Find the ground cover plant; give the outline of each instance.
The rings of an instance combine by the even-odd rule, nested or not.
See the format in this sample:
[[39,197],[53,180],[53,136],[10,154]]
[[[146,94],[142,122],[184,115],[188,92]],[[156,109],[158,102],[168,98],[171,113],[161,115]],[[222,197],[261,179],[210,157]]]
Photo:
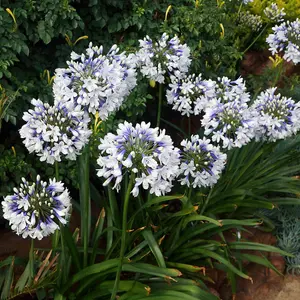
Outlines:
[[[24,295],[34,295],[39,299],[174,299],[218,299],[209,288],[213,282],[205,270],[214,268],[226,274],[233,296],[237,289],[236,283],[238,276],[253,282],[244,265],[245,261],[257,263],[277,271],[264,255],[269,252],[279,253],[295,264],[297,257],[292,249],[255,243],[246,239],[249,229],[274,230],[274,212],[299,205],[300,140],[298,134],[300,127],[299,82],[297,75],[286,77],[287,64],[298,65],[300,56],[299,35],[300,21],[288,12],[290,3],[268,3],[259,10],[256,1],[175,1],[171,4],[164,2],[122,2],[78,1],[72,4],[67,1],[41,2],[26,1],[26,5],[4,1],[13,8],[1,9],[0,21],[6,23],[1,38],[6,44],[2,59],[0,117],[4,129],[15,131],[11,137],[2,129],[3,144],[0,168],[3,219],[7,221],[6,226],[23,238],[32,241],[27,261],[11,256],[0,262],[0,277],[1,299],[12,299]],[[240,77],[241,62],[248,50],[262,47],[271,51],[269,63],[258,76]],[[23,61],[28,63],[39,57],[38,65],[18,73]],[[51,241],[48,248],[38,249],[34,241],[44,239]],[[76,214],[81,217],[75,229],[70,224]],[[22,46],[10,45],[17,34]],[[46,56],[39,56],[40,49],[45,49]],[[50,52],[56,53],[48,59]]]

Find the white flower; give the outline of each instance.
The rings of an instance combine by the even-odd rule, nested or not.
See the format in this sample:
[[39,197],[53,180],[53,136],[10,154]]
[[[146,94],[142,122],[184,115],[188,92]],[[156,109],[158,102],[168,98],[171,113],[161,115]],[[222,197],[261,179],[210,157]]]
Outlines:
[[240,27],[249,27],[253,32],[258,31],[261,29],[263,21],[261,17],[262,16],[252,14],[248,11],[243,11],[239,13],[238,18],[238,22]]
[[299,130],[300,126],[300,108],[298,102],[297,104],[290,98],[283,97],[279,94],[275,94],[277,88],[270,88],[260,94],[253,104],[253,108],[257,111],[258,115],[257,120],[257,134],[256,132],[257,139],[262,139],[272,141],[279,139],[284,139],[293,135]]
[[191,62],[190,55],[190,51],[189,47],[185,44],[181,44],[177,36],[174,36],[171,40],[169,37],[165,32],[158,42],[154,42],[148,35],[142,40],[139,41],[140,45],[140,50],[136,53],[137,63],[140,68],[141,73],[146,77],[157,82],[161,83],[165,83],[165,75],[171,74],[175,74],[186,73],[188,69]]
[[211,145],[209,139],[202,139],[197,135],[192,135],[190,140],[183,140],[180,144],[184,147],[181,155],[180,176],[180,180],[182,185],[193,186],[193,188],[200,187],[206,187],[214,185],[220,177],[220,175],[225,166],[227,156],[220,151],[218,147]]
[[108,185],[111,181],[115,181],[113,188],[119,190],[124,173],[127,171],[135,173],[135,183],[131,192],[134,197],[138,197],[140,185],[146,190],[150,189],[150,193],[154,193],[158,196],[162,195],[170,191],[172,186],[172,182],[177,175],[179,168],[180,158],[179,149],[175,148],[171,139],[163,130],[159,132],[158,128],[150,128],[150,124],[143,123],[137,124],[134,128],[131,123],[126,122],[118,126],[117,135],[109,133],[101,141],[99,148],[101,153],[97,161],[99,168],[97,175],[106,179],[104,185]]
[[211,135],[212,141],[222,144],[222,147],[230,149],[234,147],[241,147],[249,143],[251,139],[255,136],[256,117],[255,112],[248,108],[247,103],[233,102],[228,102],[226,103],[220,103],[214,107],[207,109],[202,121],[205,130],[204,133],[206,135]]
[[56,100],[65,102],[70,101],[85,108],[90,112],[94,114],[98,112],[101,119],[104,120],[121,106],[124,100],[129,94],[136,84],[135,58],[131,55],[127,56],[123,53],[118,54],[119,50],[115,44],[106,55],[103,55],[103,47],[93,47],[91,42],[89,46],[86,50],[86,54],[78,55],[73,52],[67,69],[57,69],[54,82],[53,90]]
[[28,236],[34,239],[41,239],[55,232],[55,230],[59,229],[60,224],[65,225],[68,219],[71,206],[71,202],[68,190],[64,188],[63,183],[50,179],[49,183],[40,180],[40,176],[38,175],[35,183],[30,184],[22,177],[23,183],[21,183],[19,189],[14,188],[14,194],[10,196],[6,196],[2,202],[3,217],[8,220],[13,231],[25,238]]
[[281,22],[283,21],[283,17],[286,15],[284,11],[284,8],[280,9],[278,7],[276,3],[270,3],[272,4],[264,9],[264,13],[269,20],[277,22]]
[[288,61],[292,61],[294,64],[298,64],[300,61],[300,23],[299,19],[292,22],[288,21],[282,23],[278,26],[273,27],[273,33],[268,36],[266,40],[269,45],[269,49],[273,55],[280,52],[284,52],[283,58]]
[[91,132],[88,128],[89,119],[86,113],[80,109],[80,106],[74,106],[74,103],[69,102],[65,103],[57,102],[55,106],[52,106],[39,100],[33,99],[31,103],[35,106],[34,110],[30,110],[24,113],[23,120],[27,122],[20,130],[20,135],[24,140],[23,142],[30,153],[35,152],[39,156],[41,161],[45,161],[52,164],[56,161],[61,161],[62,157],[72,160],[75,160],[77,155],[79,155],[81,150],[88,142]]

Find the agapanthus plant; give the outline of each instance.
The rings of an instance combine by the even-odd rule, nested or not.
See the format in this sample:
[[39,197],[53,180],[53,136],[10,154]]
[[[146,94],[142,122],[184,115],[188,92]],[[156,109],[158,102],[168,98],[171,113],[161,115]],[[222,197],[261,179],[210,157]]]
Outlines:
[[257,128],[256,139],[262,139],[272,141],[279,139],[283,139],[291,136],[299,130],[300,126],[300,109],[299,104],[295,103],[291,98],[282,97],[279,93],[275,94],[277,88],[270,88],[265,91],[261,93],[255,101],[253,105],[254,109],[259,113],[256,119],[257,124]]
[[220,177],[221,173],[225,166],[226,158],[226,154],[222,153],[219,148],[211,144],[209,139],[204,138],[202,139],[197,135],[192,135],[190,140],[183,140],[181,143],[183,150],[181,154],[180,177],[181,184],[189,187],[191,184],[193,188],[200,187],[206,187],[214,185]]
[[279,9],[276,3],[270,3],[272,4],[264,9],[264,13],[268,19],[275,22],[279,22],[283,21],[283,19],[286,14],[284,11],[284,8],[280,9],[280,7]]
[[189,116],[192,114],[198,115],[200,113],[205,109],[209,102],[215,95],[215,88],[216,82],[211,80],[203,80],[201,74],[197,76],[194,74],[180,79],[175,76],[171,76],[171,82],[167,91],[166,95],[168,103],[173,105],[173,109],[179,111],[183,115]]
[[177,176],[180,160],[179,149],[174,147],[171,137],[166,135],[164,130],[159,131],[158,128],[150,128],[150,123],[146,124],[145,122],[138,124],[134,127],[131,123],[126,122],[118,126],[117,135],[109,133],[100,141],[99,149],[101,153],[97,161],[100,167],[97,174],[105,179],[104,186],[113,181],[115,182],[114,187],[119,191],[121,182],[125,173],[135,173],[135,183],[131,192],[134,197],[138,197],[140,185],[146,190],[150,189],[150,193],[159,196],[171,191],[172,183],[173,179]]
[[41,239],[52,234],[63,225],[67,224],[71,206],[71,202],[68,190],[65,188],[63,183],[50,178],[48,183],[41,180],[38,174],[35,182],[32,183],[23,178],[19,188],[14,188],[14,195],[6,196],[2,202],[3,213],[4,211],[3,217],[8,220],[13,231],[24,238],[29,237],[33,239]]
[[165,32],[160,39],[156,42],[152,40],[148,35],[142,40],[139,41],[140,45],[140,48],[136,55],[138,65],[142,74],[146,77],[159,83],[165,83],[165,75],[170,74],[177,74],[178,76],[181,74],[186,73],[191,62],[190,55],[190,51],[189,47],[185,44],[181,44],[179,38],[175,35],[171,40],[169,37]]
[[278,26],[273,26],[273,33],[268,36],[266,40],[269,45],[269,49],[273,55],[277,53],[283,52],[283,58],[287,61],[291,61],[295,64],[298,64],[300,61],[300,23],[299,19],[292,22],[288,21],[284,22]]
[[249,11],[242,11],[244,12],[240,12],[238,16],[238,23],[242,28],[247,27],[248,27],[253,31],[255,32],[260,30],[263,22],[261,17],[258,15],[251,14]]
[[39,100],[34,99],[30,102],[34,105],[34,110],[30,109],[29,111],[24,113],[23,120],[27,122],[20,130],[20,135],[24,140],[23,142],[30,153],[35,152],[40,158],[40,160],[52,164],[56,161],[60,161],[64,157],[71,160],[75,160],[77,156],[88,141],[91,132],[88,128],[89,117],[85,112],[81,110],[80,106],[74,106],[74,102],[62,103],[57,101],[56,104],[52,106]]
[[213,142],[216,142],[222,144],[222,147],[230,149],[234,147],[241,147],[249,143],[251,139],[255,136],[255,131],[256,121],[251,110],[246,103],[242,104],[238,102],[229,102],[225,103],[219,103],[215,106],[207,109],[205,114],[202,120],[202,124],[205,130],[203,134],[211,136]]
[[109,114],[117,110],[122,104],[124,99],[136,85],[135,59],[131,56],[126,56],[125,53],[118,53],[120,49],[114,44],[106,55],[103,54],[103,47],[93,47],[91,43],[86,50],[86,54],[77,55],[74,51],[71,55],[71,61],[67,62],[69,68],[65,69],[57,69],[54,82],[53,90],[56,99],[63,102],[70,101],[94,114],[98,112],[101,119],[105,120]]

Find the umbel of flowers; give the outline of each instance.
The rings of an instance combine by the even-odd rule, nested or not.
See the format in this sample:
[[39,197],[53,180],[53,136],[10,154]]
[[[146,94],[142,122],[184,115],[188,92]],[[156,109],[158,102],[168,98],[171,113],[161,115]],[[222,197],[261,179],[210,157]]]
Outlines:
[[290,61],[297,65],[300,61],[300,23],[299,18],[293,22],[287,21],[273,27],[273,33],[268,36],[266,41],[269,45],[269,49],[273,54],[283,52],[283,57],[286,61]]
[[70,101],[75,103],[75,106],[80,105],[82,109],[94,114],[97,112],[102,120],[105,120],[109,115],[120,107],[124,99],[136,85],[135,59],[131,56],[126,56],[125,53],[118,54],[119,50],[115,44],[105,56],[103,53],[103,47],[93,47],[91,42],[85,54],[79,55],[74,52],[71,55],[72,60],[67,63],[69,68],[63,69],[57,69],[54,82],[53,90],[56,101],[62,102],[66,102]]
[[190,55],[190,51],[189,47],[185,44],[181,44],[177,36],[176,36],[171,39],[170,40],[168,35],[165,32],[157,42],[155,42],[148,36],[145,37],[144,40],[139,40],[140,48],[136,55],[137,64],[142,74],[149,79],[161,83],[165,83],[165,75],[176,74],[178,76],[187,72],[191,62]]
[[135,174],[135,185],[131,192],[135,198],[138,196],[140,186],[147,190],[150,188],[150,193],[159,196],[171,191],[172,183],[178,173],[180,159],[179,150],[173,146],[173,142],[170,136],[166,135],[164,130],[161,131],[157,128],[150,128],[150,123],[146,124],[145,122],[138,124],[134,127],[131,123],[125,122],[124,124],[120,124],[116,135],[109,133],[100,141],[99,149],[101,153],[97,161],[100,167],[98,171],[98,176],[106,178],[104,185],[106,185],[113,180],[115,189],[119,190],[121,182],[125,173],[127,172]]
[[40,160],[52,164],[56,161],[61,161],[62,156],[73,161],[87,142],[88,142],[91,132],[88,128],[89,117],[79,106],[75,106],[73,102],[62,103],[57,101],[55,105],[52,106],[39,100],[34,99],[30,102],[34,105],[34,109],[24,113],[23,120],[27,122],[20,130],[20,135],[24,140],[23,142],[30,153],[35,152],[40,158]]
[[71,206],[71,202],[68,190],[65,188],[63,183],[54,179],[49,179],[50,182],[42,181],[38,174],[34,183],[27,182],[23,177],[19,188],[14,188],[14,195],[6,196],[2,202],[2,207],[4,214],[4,218],[8,220],[13,231],[25,238],[28,236],[33,239],[37,239],[41,240],[42,238],[52,234],[62,225],[66,224],[68,219]]

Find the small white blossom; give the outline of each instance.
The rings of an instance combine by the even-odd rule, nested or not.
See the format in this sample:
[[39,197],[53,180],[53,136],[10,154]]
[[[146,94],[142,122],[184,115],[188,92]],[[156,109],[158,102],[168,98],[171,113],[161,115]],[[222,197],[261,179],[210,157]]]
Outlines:
[[108,184],[114,180],[114,188],[120,190],[120,184],[126,171],[135,173],[135,185],[131,192],[135,198],[138,196],[140,186],[147,190],[150,188],[150,192],[158,196],[165,194],[171,190],[173,180],[177,175],[179,168],[180,158],[179,149],[173,147],[173,143],[170,137],[166,135],[164,130],[161,131],[157,128],[150,128],[150,124],[143,123],[137,124],[134,128],[131,123],[126,122],[118,126],[117,135],[109,133],[102,139],[99,148],[101,153],[97,161],[99,168],[97,175],[106,179],[104,185]]
[[14,195],[6,196],[2,202],[3,217],[8,220],[12,230],[16,232],[17,235],[22,235],[23,238],[29,237],[33,239],[40,239],[54,233],[61,225],[65,225],[68,220],[71,207],[71,201],[68,190],[64,186],[62,182],[58,182],[54,179],[50,179],[48,183],[40,180],[40,176],[38,174],[36,182],[30,184],[22,177],[23,182],[18,189],[14,187]]

